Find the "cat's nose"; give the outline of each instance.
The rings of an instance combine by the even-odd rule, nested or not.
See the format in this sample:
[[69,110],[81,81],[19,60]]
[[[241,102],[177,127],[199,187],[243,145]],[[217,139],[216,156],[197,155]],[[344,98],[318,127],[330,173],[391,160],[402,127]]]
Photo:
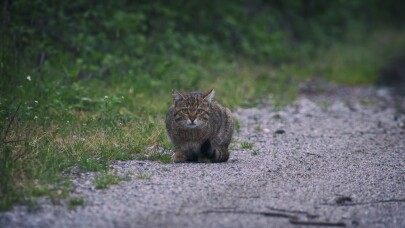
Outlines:
[[196,117],[189,117],[189,124],[194,125],[196,121]]

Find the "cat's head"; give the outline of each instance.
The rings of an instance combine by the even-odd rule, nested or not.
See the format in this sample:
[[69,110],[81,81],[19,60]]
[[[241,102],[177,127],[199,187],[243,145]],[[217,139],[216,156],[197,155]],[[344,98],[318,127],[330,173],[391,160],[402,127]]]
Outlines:
[[211,107],[211,103],[215,95],[215,91],[213,89],[206,93],[197,92],[193,92],[186,94],[181,93],[175,90],[172,91],[173,100],[174,104],[174,117],[176,123],[185,128],[192,128],[201,127],[205,126],[208,122],[210,117]]

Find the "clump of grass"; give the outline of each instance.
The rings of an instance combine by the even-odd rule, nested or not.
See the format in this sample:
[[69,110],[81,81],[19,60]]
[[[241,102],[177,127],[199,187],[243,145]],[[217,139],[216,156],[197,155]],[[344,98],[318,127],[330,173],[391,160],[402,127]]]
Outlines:
[[241,128],[240,120],[236,118],[234,118],[234,128],[237,129],[235,130],[239,132]]
[[51,198],[52,199],[62,199],[67,197],[69,193],[69,191],[70,181],[57,180],[57,182],[52,184],[39,183],[37,182],[28,186],[25,190],[25,194],[28,196],[32,196],[36,197],[47,196]]
[[136,178],[139,179],[143,180],[147,180],[151,179],[151,175],[139,172],[139,173],[136,174]]
[[40,186],[36,187],[33,187],[31,190],[31,195],[37,197],[48,195],[50,191],[49,189],[44,187],[45,186]]
[[319,101],[315,103],[317,103],[317,104],[323,112],[324,112],[328,111],[329,107],[330,109],[331,103],[327,101]]
[[171,163],[171,155],[167,153],[163,153],[155,152],[156,153],[152,153],[148,158],[149,159],[147,160],[158,161],[164,164],[167,164]]
[[261,130],[262,132],[263,128],[261,125],[257,125],[256,127],[255,125],[255,129],[254,127],[255,131],[256,131],[260,132]]
[[12,204],[18,202],[19,195],[20,195],[16,188],[15,184],[15,180],[13,178],[13,167],[14,163],[10,161],[12,161],[11,153],[13,153],[9,147],[3,146],[3,142],[1,146],[0,163],[0,169],[1,173],[0,184],[0,211],[6,210],[10,208]]
[[273,117],[274,120],[278,121],[282,121],[283,119],[283,117],[279,114],[275,114]]
[[241,148],[244,149],[252,149],[253,147],[253,143],[249,142],[241,142]]
[[76,208],[80,206],[84,206],[85,202],[86,201],[82,198],[72,198],[68,200],[68,202],[67,206],[69,210],[75,209]]
[[167,164],[171,163],[171,154],[167,153],[168,152],[156,151],[150,151],[147,153],[143,154],[139,154],[136,158],[139,160],[146,160],[157,161],[163,164]]
[[96,177],[94,181],[95,188],[98,189],[104,189],[108,188],[108,186],[112,185],[116,185],[120,183],[121,181],[128,180],[128,176],[118,176],[117,174],[109,172],[103,172],[96,176]]
[[360,99],[360,101],[359,101],[361,105],[367,106],[370,105],[375,104],[375,101],[371,99]]

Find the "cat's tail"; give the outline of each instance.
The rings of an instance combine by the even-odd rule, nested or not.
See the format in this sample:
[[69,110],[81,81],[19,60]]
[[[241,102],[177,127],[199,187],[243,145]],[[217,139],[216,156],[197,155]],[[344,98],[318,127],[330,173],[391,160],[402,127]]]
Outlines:
[[229,152],[227,147],[223,148],[219,148],[215,149],[214,154],[214,158],[212,160],[213,164],[214,163],[226,162],[229,158]]

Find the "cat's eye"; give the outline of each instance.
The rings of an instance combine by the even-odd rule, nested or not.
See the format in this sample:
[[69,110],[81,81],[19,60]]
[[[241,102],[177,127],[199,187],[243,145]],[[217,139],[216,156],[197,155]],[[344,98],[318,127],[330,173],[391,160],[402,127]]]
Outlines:
[[181,112],[185,114],[189,113],[188,112],[188,109],[181,109]]
[[198,114],[202,114],[203,112],[203,110],[201,109],[197,109],[196,113]]

